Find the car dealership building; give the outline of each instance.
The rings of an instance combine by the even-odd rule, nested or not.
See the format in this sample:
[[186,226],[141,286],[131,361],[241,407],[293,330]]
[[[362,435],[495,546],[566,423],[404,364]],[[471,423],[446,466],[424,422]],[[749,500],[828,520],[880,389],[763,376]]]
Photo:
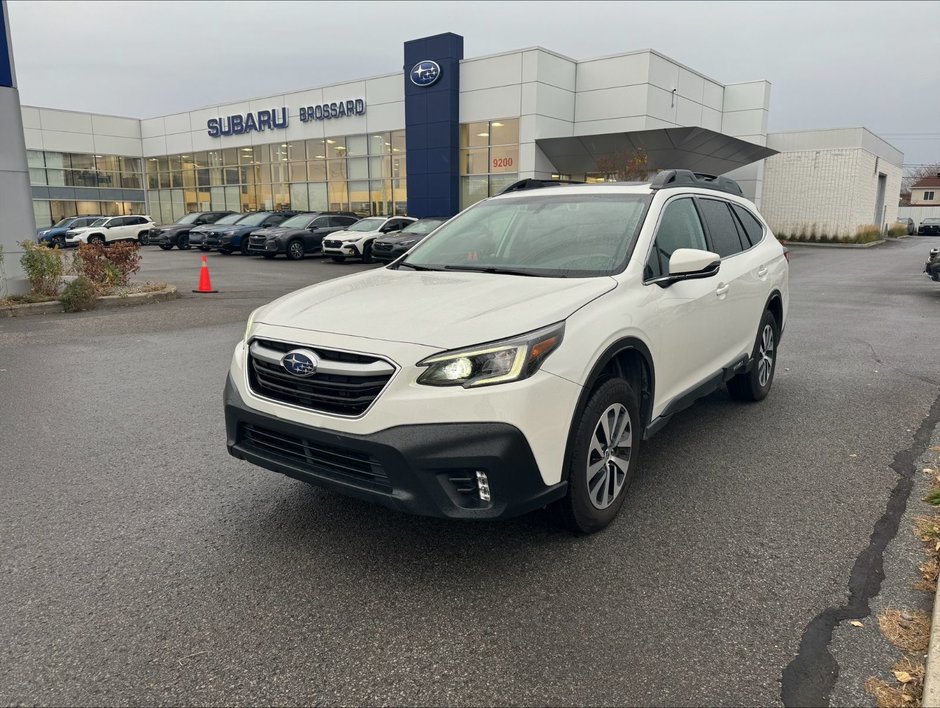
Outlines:
[[403,68],[380,76],[147,119],[128,118],[22,105],[22,116],[36,223],[40,228],[72,214],[148,213],[159,223],[199,210],[328,209],[377,214],[406,213],[416,216],[448,216],[522,178],[601,180],[618,175],[621,165],[642,154],[645,169],[682,168],[734,177],[772,225],[798,231],[802,224],[824,224],[831,233],[853,234],[859,225],[892,223],[896,216],[902,155],[865,129],[768,135],[771,84],[764,80],[723,84],[649,49],[578,61],[539,47],[464,59],[463,38],[450,33],[405,42]]

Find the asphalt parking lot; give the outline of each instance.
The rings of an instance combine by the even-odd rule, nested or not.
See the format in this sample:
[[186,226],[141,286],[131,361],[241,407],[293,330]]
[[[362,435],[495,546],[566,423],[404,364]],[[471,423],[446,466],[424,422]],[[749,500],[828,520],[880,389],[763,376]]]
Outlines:
[[921,274],[928,248],[938,240],[914,237],[868,250],[793,248],[790,319],[782,341],[774,391],[762,405],[740,405],[718,392],[676,418],[641,450],[641,473],[617,521],[600,535],[578,539],[552,525],[544,511],[505,522],[479,524],[417,518],[336,496],[233,459],[225,452],[221,392],[231,353],[253,308],[298,287],[373,266],[209,255],[215,295],[195,295],[200,253],[146,249],[140,279],[175,283],[184,296],[173,302],[86,314],[0,319],[0,703],[85,704],[531,704],[728,705],[867,700],[859,685],[884,648],[840,642],[830,655],[813,620],[878,588],[878,540],[893,541],[887,553],[908,553],[912,540],[878,521],[902,514],[888,500],[908,501],[903,483],[940,417],[940,287]]

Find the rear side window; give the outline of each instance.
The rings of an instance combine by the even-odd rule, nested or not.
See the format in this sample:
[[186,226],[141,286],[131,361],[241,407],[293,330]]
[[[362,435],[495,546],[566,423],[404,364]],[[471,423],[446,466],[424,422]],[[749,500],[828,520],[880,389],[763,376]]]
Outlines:
[[703,228],[692,198],[682,198],[670,202],[663,212],[651,252],[644,273],[645,280],[669,274],[669,259],[675,250],[682,248],[707,250]]
[[712,250],[723,258],[732,256],[744,250],[738,232],[738,228],[726,202],[713,199],[700,199],[699,203],[712,245]]
[[746,209],[733,203],[731,207],[743,228],[745,234],[750,246],[755,245],[761,241],[763,237],[763,227],[757,219]]
[[334,216],[330,218],[332,226],[346,226],[354,224],[358,220],[354,217],[344,216]]
[[118,217],[120,218],[115,218],[106,223],[108,227],[116,227],[126,225],[128,220],[125,218]]

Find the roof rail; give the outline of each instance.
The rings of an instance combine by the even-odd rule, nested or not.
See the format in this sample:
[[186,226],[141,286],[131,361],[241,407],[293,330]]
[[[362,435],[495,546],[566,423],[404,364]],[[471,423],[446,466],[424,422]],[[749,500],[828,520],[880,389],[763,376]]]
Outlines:
[[650,186],[654,190],[676,187],[693,187],[716,190],[743,196],[741,188],[735,180],[726,177],[694,172],[683,169],[673,169],[660,172],[653,179]]
[[528,178],[518,181],[504,188],[499,194],[504,194],[514,192],[568,184],[583,184],[583,182],[570,180],[545,180]]

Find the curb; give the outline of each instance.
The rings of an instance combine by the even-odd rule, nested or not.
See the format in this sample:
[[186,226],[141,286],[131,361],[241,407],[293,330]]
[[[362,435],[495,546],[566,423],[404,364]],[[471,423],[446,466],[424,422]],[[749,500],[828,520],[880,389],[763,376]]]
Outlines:
[[[178,298],[177,288],[171,285],[163,290],[152,292],[104,296],[97,299],[97,309],[103,309],[146,304],[152,302],[162,302]],[[37,303],[28,303],[7,306],[0,308],[0,316],[13,317],[59,313],[63,313],[62,303],[56,301]]]
[[786,246],[802,246],[811,247],[834,248],[868,248],[880,245],[885,243],[885,239],[882,239],[862,244],[842,243],[826,243],[781,241],[780,243]]
[[928,649],[925,660],[925,678],[921,702],[922,708],[940,708],[940,604],[935,595]]

